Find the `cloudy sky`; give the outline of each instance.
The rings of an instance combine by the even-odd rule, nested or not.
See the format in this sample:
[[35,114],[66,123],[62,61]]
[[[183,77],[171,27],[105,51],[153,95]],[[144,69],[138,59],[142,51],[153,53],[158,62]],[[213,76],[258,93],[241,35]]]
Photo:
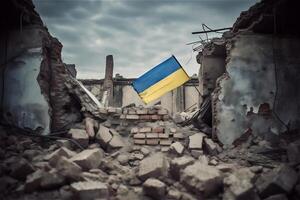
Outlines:
[[104,77],[105,63],[105,59],[106,55],[113,54],[115,63],[114,74],[118,73],[128,78],[134,77],[138,77],[149,69],[170,56],[175,55],[190,75],[198,72],[199,65],[195,61],[196,53],[193,53],[192,47],[185,44],[199,39],[196,35],[192,35],[191,32],[201,30],[201,24],[204,23],[212,28],[222,28],[231,26],[239,15],[241,11],[246,10],[258,0],[145,0],[34,0],[35,5],[50,33],[61,41],[63,45],[63,62],[76,64],[79,78],[94,78],[98,79]]

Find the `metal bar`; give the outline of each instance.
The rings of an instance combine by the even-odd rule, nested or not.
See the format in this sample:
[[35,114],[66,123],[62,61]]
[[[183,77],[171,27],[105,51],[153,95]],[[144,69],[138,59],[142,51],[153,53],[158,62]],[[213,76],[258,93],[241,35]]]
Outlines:
[[214,32],[226,30],[231,30],[232,28],[233,27],[228,27],[228,28],[214,29],[206,31],[192,32],[192,34],[201,34],[205,33]]

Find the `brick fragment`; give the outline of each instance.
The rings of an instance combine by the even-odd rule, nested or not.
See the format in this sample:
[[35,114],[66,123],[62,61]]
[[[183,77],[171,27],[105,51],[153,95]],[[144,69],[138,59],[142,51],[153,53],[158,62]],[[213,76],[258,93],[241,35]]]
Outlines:
[[154,127],[153,129],[152,127],[152,132],[161,133],[165,132],[164,131],[164,128],[162,127]]
[[127,116],[126,114],[126,119],[138,120],[139,119],[139,115],[133,114],[130,115],[129,113]]
[[158,134],[159,138],[169,138],[169,134],[167,133],[160,133]]
[[146,134],[146,138],[150,138],[150,139],[154,138],[158,138],[158,133],[146,133],[145,136]]
[[142,139],[146,138],[146,135],[143,133],[136,133],[138,134],[134,134],[133,137],[135,139]]
[[151,145],[158,145],[159,143],[159,139],[147,139],[146,142],[146,144]]
[[146,144],[146,140],[144,139],[134,139],[134,144],[141,145],[142,145]]

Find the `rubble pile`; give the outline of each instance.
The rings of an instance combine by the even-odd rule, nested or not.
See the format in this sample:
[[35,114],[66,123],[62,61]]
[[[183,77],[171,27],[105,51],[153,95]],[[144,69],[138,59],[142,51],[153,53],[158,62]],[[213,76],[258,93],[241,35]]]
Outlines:
[[[119,120],[123,112],[121,108],[118,112],[109,112],[119,119],[118,125],[112,125],[111,118],[104,122],[91,118],[86,118],[82,123],[74,125],[65,137],[51,142],[44,138],[32,138],[17,134],[11,129],[1,128],[0,140],[1,150],[0,154],[1,198],[8,199],[37,199],[41,198],[54,199],[178,199],[186,200],[199,199],[222,199],[227,200],[250,199],[296,199],[300,197],[299,168],[300,139],[287,145],[282,138],[281,144],[276,146],[258,137],[249,137],[247,141],[232,148],[223,150],[221,146],[206,135],[190,127],[178,127],[171,121],[159,121],[153,122],[129,119],[131,124],[121,135],[115,128],[121,126],[127,119]],[[159,143],[148,143],[148,137],[154,133],[168,136],[168,147],[163,144],[158,136]],[[180,133],[181,137],[175,140],[174,135]],[[136,143],[136,140],[143,140],[143,143]],[[93,130],[91,135],[91,125]],[[145,137],[141,139],[135,137]]]

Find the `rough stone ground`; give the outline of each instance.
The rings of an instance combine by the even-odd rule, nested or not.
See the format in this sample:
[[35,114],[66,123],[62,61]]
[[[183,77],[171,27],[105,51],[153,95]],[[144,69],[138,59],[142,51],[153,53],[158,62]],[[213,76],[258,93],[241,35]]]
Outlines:
[[[76,140],[85,149],[81,149],[66,139],[50,140],[43,138],[20,135],[16,130],[1,127],[0,142],[0,199],[124,199],[153,199],[186,200],[201,199],[246,200],[265,199],[269,200],[286,199],[300,199],[300,181],[299,177],[300,157],[300,141],[297,133],[291,134],[287,137],[277,137],[267,141],[262,138],[251,136],[245,141],[234,147],[224,150],[204,134],[191,127],[178,127],[171,121],[153,121],[165,128],[172,126],[183,133],[185,139],[174,142],[170,146],[154,145],[133,145],[133,139],[130,133],[131,128],[126,127],[115,129],[111,127],[112,121],[101,123],[91,120],[86,120],[70,130],[66,137]],[[94,130],[90,129],[93,122]]]

